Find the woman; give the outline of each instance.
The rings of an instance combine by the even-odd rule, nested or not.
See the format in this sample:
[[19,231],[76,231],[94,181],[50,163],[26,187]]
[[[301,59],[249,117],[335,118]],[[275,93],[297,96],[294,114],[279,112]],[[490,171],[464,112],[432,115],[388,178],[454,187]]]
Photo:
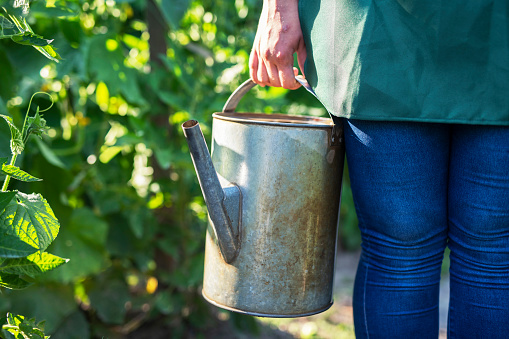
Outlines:
[[354,320],[356,336],[360,338],[433,338],[438,336],[438,308],[441,265],[446,245],[450,248],[450,302],[448,320],[448,338],[506,338],[509,332],[509,3],[505,0],[427,0],[265,0],[250,60],[250,75],[257,84],[292,89],[299,87],[294,78],[298,71],[293,66],[295,52],[300,66],[319,98],[336,121],[343,119],[346,149],[353,194],[362,236],[362,252],[354,287]]

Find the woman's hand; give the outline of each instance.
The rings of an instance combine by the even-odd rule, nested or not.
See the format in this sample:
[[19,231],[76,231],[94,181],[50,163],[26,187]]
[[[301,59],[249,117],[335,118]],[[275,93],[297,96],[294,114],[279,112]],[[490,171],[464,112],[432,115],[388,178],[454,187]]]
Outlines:
[[262,86],[266,86],[283,87],[289,89],[295,89],[301,86],[294,78],[298,73],[298,69],[293,67],[294,57],[294,53],[297,53],[297,57],[300,68],[302,72],[306,54],[305,46],[302,34],[298,12],[298,0],[265,0],[260,18],[256,35],[249,61],[250,75],[254,82]]

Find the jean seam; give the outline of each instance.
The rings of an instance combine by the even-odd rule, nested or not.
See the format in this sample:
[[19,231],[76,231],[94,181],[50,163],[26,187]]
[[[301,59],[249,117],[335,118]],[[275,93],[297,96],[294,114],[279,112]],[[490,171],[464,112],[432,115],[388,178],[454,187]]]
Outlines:
[[364,285],[363,298],[363,305],[364,319],[366,334],[367,338],[369,339],[369,335],[367,318],[366,305],[366,298],[367,282],[367,278],[369,269],[369,265],[367,261],[366,262],[366,269]]
[[[369,256],[365,256],[365,260],[366,269],[364,281],[363,292],[363,305],[364,321],[364,325],[366,333],[366,338],[370,339],[369,338],[368,324],[367,317],[366,304],[367,286],[369,266]],[[370,236],[367,230],[366,226],[361,227],[364,229],[364,234],[366,234],[366,239],[365,244],[368,250],[369,248],[369,240]],[[358,215],[359,225],[365,225],[362,215]]]

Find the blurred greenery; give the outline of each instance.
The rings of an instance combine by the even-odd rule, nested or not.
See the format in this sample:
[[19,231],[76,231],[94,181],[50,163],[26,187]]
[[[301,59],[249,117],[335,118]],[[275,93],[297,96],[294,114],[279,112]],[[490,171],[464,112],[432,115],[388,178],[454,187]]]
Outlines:
[[[220,110],[233,90],[248,77],[248,60],[262,2],[253,0],[92,0],[41,0],[33,3],[27,21],[36,33],[54,41],[50,43],[62,58],[58,63],[46,58],[36,50],[7,39],[0,39],[0,114],[9,114],[18,124],[23,118],[31,95],[38,91],[50,92],[55,104],[44,116],[50,129],[44,143],[36,140],[18,160],[28,172],[45,181],[28,183],[14,182],[10,188],[30,192],[40,192],[50,203],[61,224],[60,233],[48,250],[56,255],[71,259],[69,263],[43,276],[36,285],[22,291],[1,291],[0,313],[11,312],[46,321],[46,331],[54,338],[143,338],[143,334],[154,328],[160,329],[160,337],[204,336],[220,320],[200,295],[203,268],[206,210],[180,124],[191,118],[200,121],[206,138],[210,141],[211,113]],[[246,95],[239,106],[239,111],[274,112],[326,116],[325,109],[303,89],[288,91],[276,88],[256,88]],[[360,242],[348,178],[345,174],[341,209],[340,240],[342,250],[357,250]],[[232,328],[257,334],[257,323],[254,318],[231,314],[228,321]],[[9,127],[0,125],[0,156],[9,156]],[[36,106],[49,107],[50,100],[42,96],[35,98]],[[147,337],[158,338],[157,333]]]

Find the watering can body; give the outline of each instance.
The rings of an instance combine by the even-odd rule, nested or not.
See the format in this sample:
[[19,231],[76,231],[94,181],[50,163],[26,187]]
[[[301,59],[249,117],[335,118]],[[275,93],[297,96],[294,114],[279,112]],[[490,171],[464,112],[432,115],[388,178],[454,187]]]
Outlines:
[[[257,316],[276,317],[292,317],[312,315],[328,309],[332,304],[333,283],[340,196],[344,154],[342,131],[339,127],[334,128],[330,119],[302,116],[292,116],[276,114],[237,113],[227,109],[213,115],[211,164],[217,173],[217,180],[223,190],[223,197],[211,198],[203,172],[200,180],[210,215],[206,238],[204,281],[202,294],[210,302],[222,308]],[[196,168],[199,173],[198,164],[206,155],[192,156]],[[211,210],[219,205],[225,216],[218,217]],[[188,128],[195,127],[192,123],[185,123],[184,129]]]

